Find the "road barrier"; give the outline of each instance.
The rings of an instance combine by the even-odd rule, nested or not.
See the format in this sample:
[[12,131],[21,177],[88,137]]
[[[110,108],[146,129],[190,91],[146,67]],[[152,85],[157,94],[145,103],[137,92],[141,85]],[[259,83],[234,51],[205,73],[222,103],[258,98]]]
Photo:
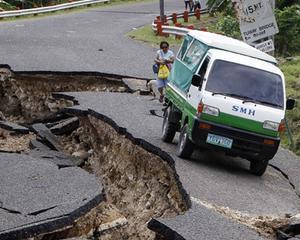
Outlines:
[[89,5],[99,3],[105,3],[110,1],[108,0],[80,0],[82,1],[70,2],[72,3],[67,3],[51,6],[43,7],[28,9],[19,10],[5,11],[0,12],[0,20],[1,18],[18,17],[28,15],[35,15],[43,13],[55,12],[56,11],[74,8],[76,7]]
[[[180,13],[178,14],[174,13],[168,16],[165,16],[165,20],[163,24],[159,16],[152,22],[152,30],[158,34],[156,35],[163,36],[167,36],[171,34],[176,36],[176,38],[181,38],[181,37],[186,35],[191,29],[194,29],[193,25],[186,26],[182,26],[180,23],[176,23],[178,18],[182,18],[186,19],[187,17],[194,16],[196,17],[196,19],[200,20],[200,15],[206,13],[210,11],[207,9],[195,10],[197,11],[189,13],[185,10],[184,13]],[[169,26],[168,21],[170,20],[174,22],[175,26]],[[206,28],[202,28],[199,30],[206,31]]]

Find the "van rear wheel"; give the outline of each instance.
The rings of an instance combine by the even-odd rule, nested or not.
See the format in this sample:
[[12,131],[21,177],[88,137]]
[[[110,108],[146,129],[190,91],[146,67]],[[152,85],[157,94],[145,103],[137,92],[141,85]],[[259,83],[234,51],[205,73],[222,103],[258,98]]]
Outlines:
[[164,142],[166,142],[171,143],[173,140],[176,133],[177,128],[176,124],[172,123],[169,119],[170,119],[171,111],[172,111],[171,109],[172,107],[170,106],[165,110],[164,115],[164,116],[162,128],[162,137],[161,137]]
[[250,173],[251,173],[257,176],[262,176],[265,172],[267,168],[269,160],[264,160],[264,159],[262,160],[252,160],[250,163]]
[[188,124],[185,124],[180,133],[179,140],[177,147],[177,156],[181,157],[182,158],[190,158],[191,154],[192,154],[194,149],[194,145],[190,140],[188,134]]

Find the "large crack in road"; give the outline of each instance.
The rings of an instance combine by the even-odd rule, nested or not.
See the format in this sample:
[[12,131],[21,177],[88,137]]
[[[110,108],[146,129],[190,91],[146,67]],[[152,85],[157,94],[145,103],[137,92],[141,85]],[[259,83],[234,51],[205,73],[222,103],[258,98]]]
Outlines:
[[[68,119],[75,116],[79,118],[79,125],[70,132],[58,137],[63,153],[83,158],[84,162],[81,167],[94,174],[103,184],[106,200],[97,206],[65,228],[49,233],[43,233],[38,239],[60,239],[77,236],[87,236],[104,239],[154,239],[156,234],[146,227],[150,219],[173,218],[187,211],[191,204],[200,206],[213,211],[240,224],[244,225],[267,237],[275,237],[275,233],[279,229],[289,233],[289,237],[295,236],[298,232],[290,233],[290,222],[297,221],[293,216],[299,212],[299,203],[295,197],[282,198],[284,192],[295,195],[299,201],[299,197],[296,192],[294,182],[289,179],[289,174],[276,165],[270,165],[275,171],[269,171],[265,182],[244,175],[244,171],[236,170],[230,175],[242,183],[236,191],[245,191],[244,178],[252,185],[264,183],[258,188],[261,194],[264,189],[269,189],[267,195],[278,198],[271,201],[278,201],[278,209],[274,208],[274,214],[267,213],[255,211],[249,213],[249,207],[240,208],[238,204],[226,204],[226,201],[220,201],[221,196],[216,199],[212,198],[215,194],[205,194],[210,189],[217,189],[209,178],[206,184],[202,185],[199,175],[203,174],[210,178],[211,173],[198,171],[198,162],[190,162],[178,161],[171,152],[174,146],[162,144],[159,139],[159,135],[155,135],[160,127],[162,112],[160,106],[146,98],[141,98],[136,95],[129,94],[128,86],[123,83],[121,76],[93,73],[61,73],[25,72],[13,73],[8,69],[1,69],[0,101],[9,103],[0,107],[3,119],[29,126],[33,123],[42,122],[48,127],[53,126],[67,116],[63,109],[67,109]],[[53,97],[52,92],[80,92],[60,95],[69,97],[61,98]],[[31,213],[39,215],[50,211],[54,208],[46,207]],[[220,168],[212,176],[223,175],[225,170]],[[128,114],[126,103],[136,108]],[[18,150],[21,154],[30,152],[29,148]],[[4,139],[10,139],[10,132],[6,130],[1,131],[6,131]],[[188,177],[183,173],[189,170],[191,165],[193,169]],[[131,115],[139,115],[133,125]],[[290,207],[282,207],[286,202],[295,205]],[[294,192],[284,189],[288,184]],[[234,198],[235,192],[228,192],[233,195],[233,201],[240,201]],[[158,232],[156,238],[165,239]],[[94,92],[105,92],[101,96]],[[123,94],[108,95],[118,92]],[[190,195],[190,200],[187,196],[186,190]],[[7,148],[1,151],[12,151]],[[225,182],[227,177],[222,177]],[[80,107],[75,106],[79,102]],[[282,179],[276,173],[280,173]],[[279,188],[280,194],[276,194]],[[6,206],[0,206],[5,210]],[[149,129],[142,127],[146,125]]]

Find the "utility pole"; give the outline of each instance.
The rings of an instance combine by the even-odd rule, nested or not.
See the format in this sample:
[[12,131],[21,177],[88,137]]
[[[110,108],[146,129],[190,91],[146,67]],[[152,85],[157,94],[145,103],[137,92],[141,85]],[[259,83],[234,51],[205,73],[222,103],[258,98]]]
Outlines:
[[164,14],[165,16],[164,11],[164,0],[159,0],[160,10],[160,18],[163,23],[164,21]]

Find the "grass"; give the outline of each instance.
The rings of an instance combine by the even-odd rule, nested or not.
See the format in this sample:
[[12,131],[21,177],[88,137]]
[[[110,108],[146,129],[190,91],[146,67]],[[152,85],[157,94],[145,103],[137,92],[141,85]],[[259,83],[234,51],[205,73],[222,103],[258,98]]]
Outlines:
[[300,102],[299,104],[300,96],[300,55],[299,57],[295,57],[290,61],[286,61],[279,65],[284,74],[286,79],[286,86],[287,96],[294,99],[299,102],[294,109],[286,112],[288,123],[291,130],[294,145],[291,145],[289,140],[287,136],[283,136],[282,140],[282,144],[287,147],[294,151],[298,155],[300,155]]
[[[181,44],[182,40],[175,39],[175,37],[171,35],[167,39],[166,37],[158,36],[153,32],[151,24],[150,24],[134,30],[128,33],[127,36],[133,39],[148,43],[150,45],[153,47],[157,47],[161,41],[166,40],[167,40],[171,47],[172,46],[177,46]],[[200,21],[198,20],[194,17],[190,17],[188,23],[185,23],[183,19],[178,19],[178,22],[185,26],[190,25],[194,25],[194,29],[199,29],[203,27],[205,27],[210,31],[216,32],[215,24],[218,20],[218,18],[212,18],[205,14],[206,15],[202,15]],[[172,25],[173,27],[173,22],[169,21],[171,27]]]

